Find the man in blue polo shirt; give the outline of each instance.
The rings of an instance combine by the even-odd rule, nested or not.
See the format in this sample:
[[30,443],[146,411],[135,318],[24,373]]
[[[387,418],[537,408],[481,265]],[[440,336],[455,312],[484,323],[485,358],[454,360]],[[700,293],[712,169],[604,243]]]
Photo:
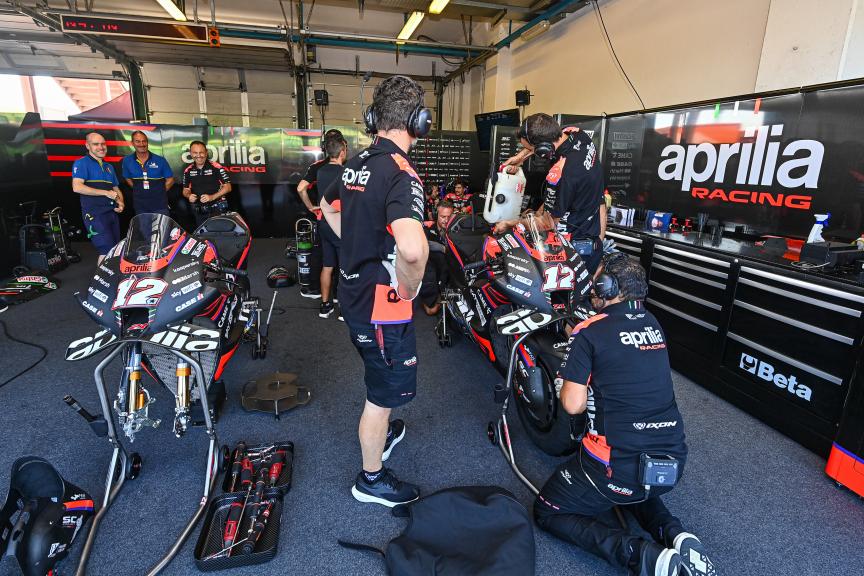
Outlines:
[[73,163],[72,190],[80,195],[83,220],[90,239],[98,250],[100,263],[120,239],[119,219],[118,214],[123,211],[125,205],[114,168],[104,160],[107,152],[107,146],[104,137],[97,132],[87,133],[85,146],[89,153]]
[[156,213],[168,215],[167,191],[173,186],[175,180],[171,169],[165,158],[149,151],[149,141],[147,135],[143,132],[139,130],[132,133],[132,143],[136,152],[127,156],[122,160],[122,175],[132,190],[132,197],[135,214],[148,213]]

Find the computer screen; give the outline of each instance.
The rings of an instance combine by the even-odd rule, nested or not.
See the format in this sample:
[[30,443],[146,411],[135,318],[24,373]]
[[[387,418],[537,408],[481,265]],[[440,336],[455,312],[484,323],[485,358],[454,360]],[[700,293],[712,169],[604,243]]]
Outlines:
[[479,149],[482,151],[490,151],[491,137],[492,127],[496,125],[519,127],[520,123],[519,109],[511,109],[480,114],[475,115],[475,121],[477,133]]

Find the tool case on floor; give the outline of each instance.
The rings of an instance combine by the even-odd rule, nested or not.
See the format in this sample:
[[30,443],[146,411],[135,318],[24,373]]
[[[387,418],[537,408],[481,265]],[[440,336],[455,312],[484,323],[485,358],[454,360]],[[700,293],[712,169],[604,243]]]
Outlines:
[[[291,489],[294,461],[294,442],[286,441],[262,445],[245,447],[244,455],[265,452],[265,462],[267,453],[283,452],[282,468],[277,477],[275,483],[264,490],[262,500],[270,503],[267,509],[266,521],[250,552],[244,541],[249,533],[253,509],[247,499],[249,493],[241,488],[239,479],[233,480],[233,473],[236,451],[232,451],[221,486],[224,494],[211,499],[194,552],[196,566],[202,571],[213,571],[268,562],[277,555],[284,495]],[[232,504],[244,507],[236,529],[236,535],[230,550],[226,550],[224,535]],[[252,491],[262,462],[253,458]]]
[[282,498],[283,493],[277,489],[265,490],[264,500],[272,502],[267,520],[261,533],[254,545],[254,550],[250,553],[245,553],[241,542],[248,534],[250,514],[244,512],[237,529],[236,546],[229,551],[228,555],[218,555],[224,548],[224,531],[231,505],[235,503],[243,504],[247,492],[228,493],[217,497],[211,501],[194,552],[196,566],[202,571],[214,571],[237,567],[264,563],[273,559],[277,555],[283,505]]

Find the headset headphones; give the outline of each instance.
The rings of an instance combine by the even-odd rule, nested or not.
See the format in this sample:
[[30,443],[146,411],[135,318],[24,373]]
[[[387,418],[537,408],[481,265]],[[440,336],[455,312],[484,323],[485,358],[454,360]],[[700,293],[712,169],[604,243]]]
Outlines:
[[603,262],[604,272],[599,275],[594,282],[594,291],[597,296],[604,300],[611,300],[618,296],[620,292],[620,288],[618,280],[614,275],[606,272],[609,266],[619,261],[628,257],[624,252],[614,252],[603,258]]
[[530,143],[534,148],[534,154],[539,157],[544,159],[549,160],[553,157],[555,150],[555,143],[547,141],[536,141],[536,142],[529,137],[527,123],[527,117],[520,126],[517,135],[520,139],[524,139]]
[[340,130],[336,129],[328,129],[322,136],[320,144],[322,152],[327,153],[326,146],[330,139],[336,138],[340,141],[344,142],[346,140]]
[[[429,133],[432,123],[432,114],[430,110],[424,106],[422,100],[414,108],[407,119],[406,128],[410,136],[414,138],[423,138]],[[374,104],[370,104],[364,112],[364,123],[366,128],[366,132],[371,135],[377,134],[376,117],[374,108]]]

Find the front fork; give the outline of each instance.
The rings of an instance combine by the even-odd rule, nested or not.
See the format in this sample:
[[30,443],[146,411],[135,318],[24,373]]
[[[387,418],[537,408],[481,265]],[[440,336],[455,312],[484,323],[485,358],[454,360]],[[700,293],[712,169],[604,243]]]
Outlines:
[[190,385],[191,377],[191,366],[186,362],[178,359],[176,371],[177,381],[174,427],[174,434],[179,438],[185,433],[188,427],[190,420],[189,414],[191,389]]
[[141,383],[142,377],[142,350],[141,343],[134,343],[130,348],[114,407],[118,415],[118,421],[130,442],[134,441],[135,434],[145,426],[158,427],[161,421],[148,418],[149,406],[155,400]]

